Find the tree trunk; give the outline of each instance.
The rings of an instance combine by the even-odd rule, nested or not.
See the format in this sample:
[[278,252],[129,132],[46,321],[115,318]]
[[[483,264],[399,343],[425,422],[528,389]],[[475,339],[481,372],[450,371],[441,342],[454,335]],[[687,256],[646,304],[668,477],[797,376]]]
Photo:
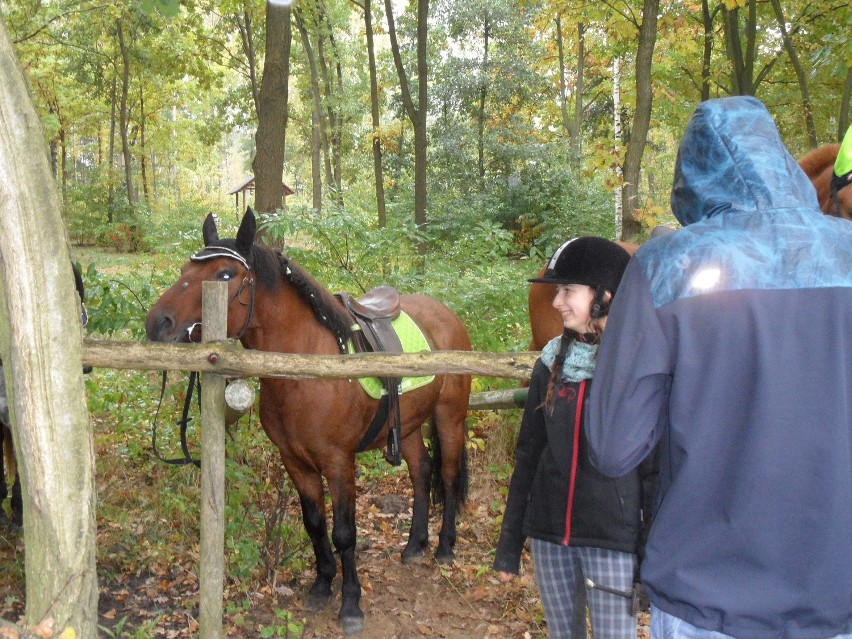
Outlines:
[[806,127],[808,134],[810,146],[815,149],[818,145],[818,141],[814,121],[812,104],[809,93],[807,78],[791,37],[787,30],[786,21],[779,0],[770,0],[775,13],[782,36],[785,49],[796,74],[802,98],[802,102]]
[[703,44],[702,66],[701,79],[701,102],[706,101],[710,99],[710,74],[714,35],[713,32],[713,19],[712,14],[709,8],[709,0],[702,0]]
[[320,128],[320,121],[315,107],[311,116],[311,156],[312,178],[312,207],[317,212],[322,211],[322,150]]
[[577,77],[575,89],[574,112],[574,132],[573,143],[575,159],[575,168],[579,170],[583,150],[582,139],[583,110],[584,94],[585,48],[585,24],[581,22],[577,24],[578,38],[577,63],[576,73]]
[[[623,133],[621,117],[620,86],[621,75],[620,66],[620,58],[616,55],[613,60],[613,88],[614,138],[616,150],[619,156],[622,142]],[[623,238],[623,194],[624,190],[622,165],[618,162],[615,166],[616,182],[614,205],[614,212],[615,238]]]
[[[328,124],[328,141],[331,172],[329,176],[331,185],[334,191],[334,198],[339,207],[343,207],[342,170],[342,157],[341,153],[342,135],[342,116],[334,105],[339,100],[335,100],[335,94],[342,97],[343,93],[342,80],[342,70],[339,63],[339,55],[332,35],[327,36],[334,52],[333,59],[335,71],[335,85],[333,89],[327,62],[324,44],[325,38],[322,34],[323,28],[317,39],[317,58],[319,62],[319,69],[325,91],[325,114]],[[325,30],[330,34],[332,30],[332,25],[326,24]],[[327,18],[323,12],[321,18],[327,22]]]
[[485,185],[484,140],[485,136],[485,106],[488,89],[488,61],[490,34],[490,26],[489,15],[486,13],[483,33],[484,45],[483,60],[482,60],[478,117],[478,166],[480,191],[484,191]]
[[252,164],[255,180],[255,209],[261,212],[270,213],[281,207],[283,194],[282,185],[288,115],[288,87],[291,40],[290,7],[277,4],[266,3],[266,54],[258,103],[258,128],[255,138],[256,154]]
[[43,130],[4,26],[0,21],[0,172],[4,177],[0,188],[0,258],[3,305],[0,309],[0,343],[10,346],[3,354],[14,424],[15,442],[24,490],[24,523],[26,586],[26,625],[32,627],[49,615],[58,631],[71,625],[79,638],[97,637],[97,600],[94,450],[81,369],[82,350],[80,317],[56,184],[52,177]]
[[108,195],[107,218],[109,224],[113,224],[114,218],[113,214],[114,208],[115,187],[114,182],[114,159],[115,145],[117,82],[117,71],[113,66],[113,73],[110,96],[111,102],[111,112],[108,155]]
[[631,132],[624,163],[624,222],[622,239],[633,239],[641,233],[641,224],[633,214],[639,203],[639,188],[641,164],[650,124],[652,105],[652,78],[651,69],[657,32],[657,17],[660,0],[644,0],[642,22],[639,32],[639,43],[637,51],[635,68],[636,78],[636,103]]
[[140,145],[140,174],[144,199],[148,203],[150,203],[151,197],[150,188],[148,178],[148,170],[146,152],[146,143],[145,134],[146,116],[144,104],[144,92],[140,86],[140,91],[139,104],[140,108],[139,121]]
[[[414,130],[415,176],[415,223],[420,226],[426,223],[427,200],[426,179],[427,161],[426,157],[427,147],[426,113],[427,109],[427,66],[426,59],[428,0],[417,0],[417,57],[418,79],[418,102],[416,106],[412,99],[408,79],[401,58],[396,32],[391,0],[385,0],[386,16],[388,23],[388,31],[394,63],[397,70],[404,107]],[[425,246],[421,246],[420,250],[425,252]]]
[[841,100],[838,121],[839,123],[837,135],[837,141],[842,142],[847,131],[850,125],[850,101],[852,101],[852,66],[847,68],[843,92],[843,96]]
[[124,39],[122,22],[120,18],[116,21],[118,41],[122,58],[122,88],[119,111],[119,125],[124,163],[124,169],[129,211],[132,220],[134,216],[136,199],[133,187],[132,176],[132,160],[128,137],[128,103],[130,76],[130,59],[129,52]]
[[238,14],[234,14],[234,20],[240,33],[242,49],[247,61],[249,80],[256,112],[259,112],[260,91],[257,80],[256,63],[256,56],[254,46],[253,24],[250,15],[248,11],[244,11],[242,15]]
[[364,0],[365,28],[369,66],[370,84],[371,114],[373,131],[372,138],[372,145],[378,224],[379,228],[385,228],[387,221],[383,177],[381,136],[379,135],[380,127],[380,119],[378,86],[371,10],[371,0]]
[[[427,196],[427,149],[428,145],[427,130],[428,96],[428,72],[427,49],[428,23],[429,0],[417,0],[417,57],[418,79],[418,101],[417,118],[414,123],[415,145],[415,222],[418,227],[426,226],[428,205]],[[425,243],[420,245],[420,253],[424,255],[426,248]]]
[[726,49],[731,68],[732,88],[731,93],[735,95],[754,95],[755,86],[754,79],[754,61],[756,42],[756,0],[748,0],[748,6],[749,12],[746,20],[745,33],[746,40],[744,52],[739,25],[739,7],[729,10],[723,6]]
[[322,102],[322,95],[320,89],[320,78],[316,58],[304,20],[301,12],[296,12],[295,16],[297,28],[300,34],[310,73],[310,88],[313,105],[313,112],[317,122],[313,125],[319,128],[319,138],[322,155],[326,185],[334,185],[331,163],[327,124]]
[[58,182],[61,186],[60,190],[62,202],[66,200],[68,173],[67,168],[68,158],[67,139],[65,127],[62,117],[57,114],[59,123],[59,147],[60,167],[59,171]]
[[585,47],[585,26],[582,22],[577,24],[578,34],[578,47],[576,67],[576,74],[577,78],[574,93],[574,110],[573,117],[569,116],[566,70],[567,66],[565,60],[561,17],[558,13],[555,19],[560,78],[559,83],[562,123],[569,140],[572,150],[572,164],[577,171],[582,153],[581,132],[583,102]]

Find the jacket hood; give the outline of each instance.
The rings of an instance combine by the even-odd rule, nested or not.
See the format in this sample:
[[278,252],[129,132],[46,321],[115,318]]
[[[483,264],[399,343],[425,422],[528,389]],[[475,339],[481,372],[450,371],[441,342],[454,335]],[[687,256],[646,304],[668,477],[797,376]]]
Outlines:
[[677,156],[671,202],[673,214],[684,226],[726,211],[740,210],[746,212],[784,208],[818,208],[815,189],[796,161],[789,153],[782,142],[772,117],[761,102],[754,98],[739,96],[706,101],[699,106],[687,126]]

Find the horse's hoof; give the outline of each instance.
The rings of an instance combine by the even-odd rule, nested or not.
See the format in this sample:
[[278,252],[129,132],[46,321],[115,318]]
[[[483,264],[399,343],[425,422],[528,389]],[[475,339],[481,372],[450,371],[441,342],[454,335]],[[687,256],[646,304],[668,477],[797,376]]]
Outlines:
[[447,565],[453,563],[454,559],[454,551],[450,550],[446,552],[437,552],[435,556],[435,560],[437,564],[442,565]]
[[363,616],[359,617],[344,617],[340,619],[341,628],[345,636],[350,636],[360,634],[363,629],[364,621]]
[[307,600],[307,607],[313,612],[317,612],[327,606],[331,600],[331,594],[321,594],[309,593]]
[[404,565],[418,564],[423,563],[425,556],[424,552],[421,550],[412,550],[404,549],[401,555],[401,560]]

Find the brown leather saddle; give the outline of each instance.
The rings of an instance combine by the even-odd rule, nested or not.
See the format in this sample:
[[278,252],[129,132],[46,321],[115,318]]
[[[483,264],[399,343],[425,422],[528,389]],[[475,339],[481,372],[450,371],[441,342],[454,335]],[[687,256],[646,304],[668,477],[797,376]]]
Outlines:
[[[403,347],[392,325],[393,320],[400,316],[401,309],[399,292],[391,286],[380,286],[370,290],[357,300],[345,292],[335,293],[354,321],[353,326],[355,351],[360,352],[403,353]],[[375,416],[359,444],[358,452],[364,450],[373,441],[390,416],[387,449],[385,455],[386,460],[394,466],[401,465],[401,440],[400,391],[401,377],[385,377],[380,379],[385,391],[380,400]]]

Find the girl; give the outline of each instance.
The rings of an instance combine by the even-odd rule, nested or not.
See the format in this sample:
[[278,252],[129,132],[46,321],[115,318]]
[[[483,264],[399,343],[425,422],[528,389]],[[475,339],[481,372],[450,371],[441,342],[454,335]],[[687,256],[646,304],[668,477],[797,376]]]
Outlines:
[[519,570],[520,557],[525,538],[530,536],[536,581],[542,601],[550,637],[568,639],[577,620],[586,622],[582,596],[577,590],[586,582],[625,593],[626,597],[592,587],[587,593],[595,639],[635,639],[637,623],[630,606],[642,526],[642,478],[647,468],[613,480],[598,473],[589,462],[583,427],[583,408],[594,371],[597,350],[609,309],[630,255],[618,245],[600,237],[582,237],[562,244],[552,257],[543,276],[529,281],[557,284],[553,307],[562,315],[564,334],[548,342],[535,365],[516,446],[516,458],[494,564],[501,581],[509,581]]

